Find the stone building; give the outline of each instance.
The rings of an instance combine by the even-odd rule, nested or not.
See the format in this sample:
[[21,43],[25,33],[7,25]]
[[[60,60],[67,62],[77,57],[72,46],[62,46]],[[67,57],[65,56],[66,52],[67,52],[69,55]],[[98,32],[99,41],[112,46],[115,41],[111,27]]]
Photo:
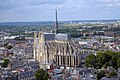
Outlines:
[[56,32],[58,31],[58,26],[57,13],[57,9],[56,11],[56,16],[55,29],[54,33],[50,33],[36,32],[34,34],[34,59],[35,59],[41,64],[39,65],[45,67],[47,65],[51,65],[53,63],[57,66],[61,66],[65,67],[63,66],[70,67],[78,67],[80,64],[80,54],[78,46],[78,44],[74,43],[76,42],[71,41],[71,36],[68,34],[64,34]]
[[76,45],[72,40],[71,42],[71,38],[69,34],[65,34],[57,33],[59,34],[49,33],[35,32],[34,35],[34,58],[40,62],[40,65],[45,65],[49,64],[54,63],[58,66],[74,67],[78,67],[80,64],[80,55],[78,45]]

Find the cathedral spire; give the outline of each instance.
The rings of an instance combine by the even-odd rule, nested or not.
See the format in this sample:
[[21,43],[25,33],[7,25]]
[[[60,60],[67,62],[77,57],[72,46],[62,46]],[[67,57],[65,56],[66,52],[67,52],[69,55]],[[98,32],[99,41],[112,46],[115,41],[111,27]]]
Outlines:
[[56,7],[55,13],[56,17],[55,15],[56,19],[55,26],[55,34],[57,34],[58,28],[58,22],[57,13],[57,9]]

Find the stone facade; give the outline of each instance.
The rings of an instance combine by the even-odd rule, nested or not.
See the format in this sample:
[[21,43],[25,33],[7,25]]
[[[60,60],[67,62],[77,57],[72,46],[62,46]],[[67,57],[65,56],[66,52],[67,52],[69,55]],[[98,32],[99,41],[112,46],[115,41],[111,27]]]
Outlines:
[[74,67],[78,67],[80,64],[80,55],[78,47],[78,45],[75,45],[73,41],[71,41],[70,36],[67,34],[59,34],[49,33],[35,32],[34,35],[34,58],[40,62],[40,65],[45,64],[55,63],[58,66]]

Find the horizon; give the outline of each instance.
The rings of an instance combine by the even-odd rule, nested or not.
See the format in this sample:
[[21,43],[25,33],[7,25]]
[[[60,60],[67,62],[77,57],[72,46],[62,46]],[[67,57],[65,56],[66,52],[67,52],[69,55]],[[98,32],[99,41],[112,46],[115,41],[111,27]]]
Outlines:
[[[88,19],[90,20],[85,19],[87,20],[58,20],[58,22],[74,22],[78,21],[82,22],[86,21],[87,22],[92,21],[90,22],[94,21],[92,22],[97,21],[120,21],[120,19],[102,19],[94,20],[94,19],[92,20]],[[48,20],[45,20],[41,21],[12,21],[4,22],[0,22],[1,23],[26,23],[29,22],[27,23],[32,22],[55,22],[55,20],[53,20],[49,21],[51,20],[46,21]]]
[[120,1],[118,0],[51,0],[20,0],[22,1],[14,0],[9,0],[3,1],[5,0],[0,0],[0,22],[23,22],[40,21],[54,21],[55,19],[55,9],[57,6],[58,14],[58,20],[61,21],[81,20],[105,20],[120,19],[120,9],[119,11],[120,5]]

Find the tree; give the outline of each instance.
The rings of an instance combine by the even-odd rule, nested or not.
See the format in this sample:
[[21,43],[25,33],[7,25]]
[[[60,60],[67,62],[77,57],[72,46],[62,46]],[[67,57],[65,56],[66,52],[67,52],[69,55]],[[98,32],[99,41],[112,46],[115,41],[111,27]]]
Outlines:
[[117,60],[118,53],[116,52],[106,51],[105,53],[111,57],[111,58],[115,60],[116,58]]
[[89,57],[88,55],[85,61],[86,68],[87,67],[94,67],[95,69],[96,65],[96,56],[94,54],[90,54]]
[[105,72],[103,71],[101,71],[97,73],[97,80],[99,80],[104,77],[105,77]]
[[120,58],[118,58],[117,61],[117,67],[120,67]]
[[119,66],[120,68],[120,52],[116,52],[106,51],[101,51],[97,53],[96,56],[93,54],[92,54],[87,57],[86,58],[85,63],[86,67],[90,67],[99,68],[99,69],[103,67],[107,68],[107,66],[111,66],[116,69],[118,69]]
[[109,63],[107,62],[102,66],[105,68],[107,68],[108,65],[109,67]]
[[38,69],[40,70],[36,71],[35,76],[37,80],[48,80],[49,76],[48,72],[42,69]]
[[118,75],[117,72],[113,71],[109,73],[109,77],[116,76]]
[[117,64],[115,59],[111,59],[109,62],[109,65],[114,67],[115,69],[117,66]]
[[5,46],[4,47],[8,49],[12,49],[14,47],[12,45],[8,45],[8,43],[3,45]]
[[3,67],[7,67],[7,66],[9,63],[9,59],[5,59],[3,65]]
[[101,52],[97,54],[96,58],[98,63],[97,67],[100,68],[107,62],[109,62],[111,59],[111,57],[105,53]]
[[7,48],[8,49],[12,49],[14,47],[12,45],[8,45]]

